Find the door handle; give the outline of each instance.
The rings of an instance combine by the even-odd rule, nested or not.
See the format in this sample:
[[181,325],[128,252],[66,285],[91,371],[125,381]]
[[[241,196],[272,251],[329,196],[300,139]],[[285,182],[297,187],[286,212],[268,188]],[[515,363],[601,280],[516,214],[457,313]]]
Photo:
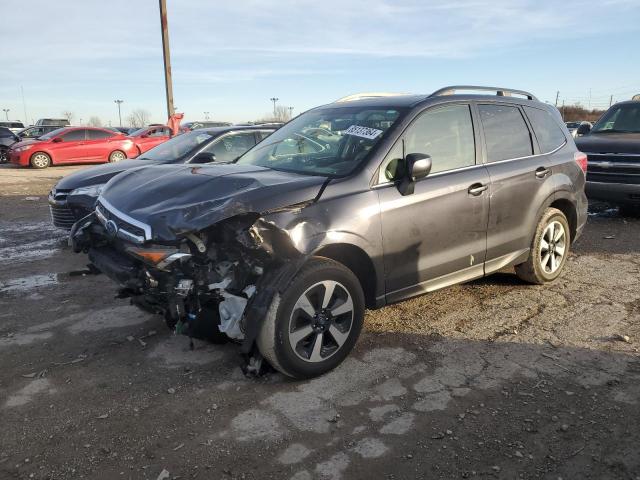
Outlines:
[[485,185],[480,183],[476,183],[471,185],[468,189],[468,193],[473,196],[478,196],[488,189],[488,185]]
[[536,169],[535,173],[536,177],[541,179],[546,177],[550,172],[551,171],[547,168],[543,167],[540,167]]

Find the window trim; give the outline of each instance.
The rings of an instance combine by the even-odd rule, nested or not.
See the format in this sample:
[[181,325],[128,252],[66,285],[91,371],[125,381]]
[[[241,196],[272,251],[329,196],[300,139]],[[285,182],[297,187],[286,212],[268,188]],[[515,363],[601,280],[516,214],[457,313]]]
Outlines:
[[408,129],[411,128],[418,119],[429,111],[450,106],[461,105],[468,107],[471,122],[474,144],[474,164],[433,173],[424,178],[419,181],[439,175],[474,168],[483,165],[481,155],[479,158],[479,132],[476,124],[479,120],[475,114],[472,101],[455,101],[440,103],[434,105],[430,105],[416,113],[404,129],[398,135],[396,140],[385,154],[375,170],[370,183],[370,188],[377,188],[388,185],[395,185],[397,181],[388,180],[381,183],[379,181],[381,168],[388,156],[395,147],[398,142],[403,142],[402,151],[405,157],[404,137]]

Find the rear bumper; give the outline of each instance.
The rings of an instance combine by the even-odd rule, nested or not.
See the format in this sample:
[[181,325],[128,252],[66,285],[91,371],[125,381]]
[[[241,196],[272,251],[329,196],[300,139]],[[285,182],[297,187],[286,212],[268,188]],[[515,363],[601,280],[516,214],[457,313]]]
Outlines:
[[609,202],[616,204],[640,204],[640,184],[634,184],[612,183],[587,181],[585,189],[588,198],[594,200],[599,200]]

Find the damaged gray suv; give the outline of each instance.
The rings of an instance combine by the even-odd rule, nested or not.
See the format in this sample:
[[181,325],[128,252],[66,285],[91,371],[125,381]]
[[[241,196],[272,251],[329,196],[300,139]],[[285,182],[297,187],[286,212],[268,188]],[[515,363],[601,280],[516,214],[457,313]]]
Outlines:
[[586,157],[577,150],[557,111],[526,92],[484,87],[448,87],[429,95],[352,97],[302,113],[232,163],[209,165],[160,165],[129,170],[113,178],[104,188],[93,213],[75,224],[70,237],[75,250],[87,252],[92,264],[119,284],[121,293],[143,309],[162,314],[170,327],[190,335],[238,341],[249,370],[260,367],[263,359],[286,375],[299,378],[315,377],[339,365],[352,349],[362,329],[365,308],[375,308],[453,284],[473,280],[511,265],[525,282],[542,284],[556,279],[566,263],[571,243],[580,235],[586,221],[585,175]]

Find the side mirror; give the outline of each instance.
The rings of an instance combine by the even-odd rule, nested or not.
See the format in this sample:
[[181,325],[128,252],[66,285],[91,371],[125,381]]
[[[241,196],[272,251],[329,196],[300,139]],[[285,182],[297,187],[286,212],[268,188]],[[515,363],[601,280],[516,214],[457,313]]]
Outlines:
[[58,143],[63,142],[63,141],[62,137],[56,137],[52,139],[53,144],[54,143]]
[[577,135],[579,136],[588,134],[591,130],[591,125],[590,125],[587,123],[582,123],[578,128],[576,132]]
[[204,152],[200,152],[194,157],[193,158],[190,163],[198,164],[214,162],[216,161],[216,155],[212,153]]
[[407,154],[404,160],[406,168],[406,173],[398,185],[398,190],[403,196],[413,194],[416,181],[427,176],[429,174],[432,167],[432,161],[429,155],[418,153]]

